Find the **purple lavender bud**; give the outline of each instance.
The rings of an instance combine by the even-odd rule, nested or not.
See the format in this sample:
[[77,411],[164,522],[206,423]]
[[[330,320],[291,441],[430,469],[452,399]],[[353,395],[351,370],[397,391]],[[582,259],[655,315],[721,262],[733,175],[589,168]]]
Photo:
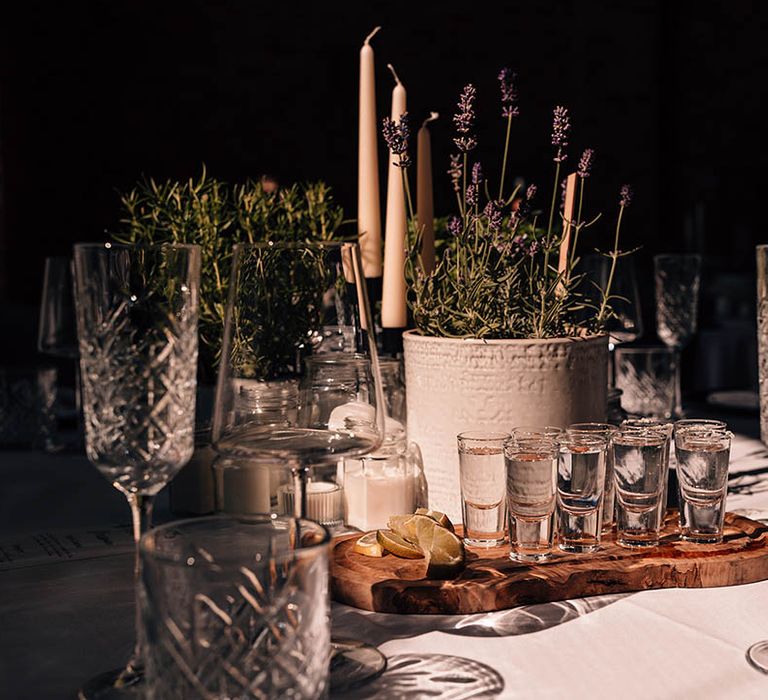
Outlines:
[[474,185],[478,185],[482,183],[483,179],[483,175],[481,165],[479,161],[473,164],[471,175],[472,182]]
[[537,187],[534,183],[528,186],[525,199],[529,202],[534,198],[537,192]]
[[540,246],[539,242],[534,240],[535,241],[532,241],[528,249],[528,254],[532,257],[536,255],[539,252]]
[[398,162],[394,163],[399,167],[408,167],[411,162],[408,153],[408,148],[410,137],[410,127],[408,113],[406,112],[401,115],[400,120],[396,122],[386,116],[383,121],[382,134],[392,155],[398,156]]
[[633,197],[633,192],[631,186],[627,184],[623,184],[620,189],[620,207],[626,207],[630,205]]
[[567,108],[560,106],[556,106],[553,112],[553,124],[551,141],[553,146],[557,146],[557,151],[553,161],[558,162],[563,162],[567,156],[564,150],[568,145],[568,141],[570,129],[570,120]]
[[565,208],[565,204],[567,188],[567,178],[565,178],[561,181],[560,186],[561,190],[560,209],[562,212]]
[[518,95],[515,83],[518,75],[507,68],[503,68],[499,73],[498,78],[500,85],[502,108],[502,116],[505,118],[511,118],[519,115],[519,108],[517,104]]
[[483,214],[487,217],[489,230],[495,232],[499,230],[501,226],[503,217],[502,210],[498,207],[496,202],[492,201],[489,201],[484,209]]
[[474,104],[476,96],[476,90],[472,84],[467,84],[463,90],[458,103],[458,112],[454,115],[453,119],[457,132],[462,135],[454,139],[454,142],[461,152],[467,152],[473,149],[477,144],[475,136],[471,134],[475,119]]
[[450,156],[450,166],[447,172],[450,176],[454,191],[459,194],[461,188],[462,170],[461,155],[455,154]]
[[467,153],[472,150],[477,146],[477,139],[473,136],[468,136],[466,137],[460,137],[454,138],[454,142],[458,149],[463,152]]
[[579,161],[577,173],[580,178],[584,179],[590,176],[592,167],[594,162],[594,150],[590,148],[586,148],[583,152]]
[[450,234],[454,237],[459,237],[462,232],[462,222],[458,217],[454,216],[449,219],[447,227]]
[[477,196],[478,194],[476,185],[470,184],[467,188],[465,197],[467,206],[474,207],[477,203]]

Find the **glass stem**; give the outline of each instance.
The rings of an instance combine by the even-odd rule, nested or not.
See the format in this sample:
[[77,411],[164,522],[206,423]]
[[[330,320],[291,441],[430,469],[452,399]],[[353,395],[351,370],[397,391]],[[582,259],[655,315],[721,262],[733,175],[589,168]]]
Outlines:
[[154,495],[128,493],[127,498],[131,509],[134,543],[134,586],[136,601],[135,610],[136,640],[133,653],[126,669],[128,673],[134,672],[143,668],[143,647],[141,617],[141,609],[138,599],[138,590],[141,567],[139,553],[139,541],[142,535],[150,529],[153,509]]
[[307,519],[307,493],[308,467],[302,464],[292,466],[292,472],[294,491],[294,517]]
[[681,352],[681,348],[677,347],[673,348],[674,356],[674,396],[675,402],[673,415],[675,419],[679,419],[683,417],[683,413],[681,395],[681,369],[680,364]]

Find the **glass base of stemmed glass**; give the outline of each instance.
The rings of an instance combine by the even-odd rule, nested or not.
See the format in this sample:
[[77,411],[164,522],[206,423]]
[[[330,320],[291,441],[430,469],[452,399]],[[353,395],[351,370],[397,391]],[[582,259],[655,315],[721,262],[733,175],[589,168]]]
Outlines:
[[[138,601],[135,603],[135,618],[136,642],[130,658],[125,667],[105,672],[88,680],[78,691],[78,700],[108,700],[132,697],[143,697],[145,691],[143,658],[142,654],[140,614]],[[138,494],[113,483],[126,497],[131,509],[134,544],[134,591],[137,592],[140,572],[140,561],[138,553],[138,546],[141,535],[150,529],[153,509],[154,494]]]
[[135,698],[142,697],[144,693],[144,675],[143,668],[132,661],[124,668],[112,670],[101,674],[91,679],[81,687],[78,693],[78,700],[117,700],[121,698]]
[[[368,683],[378,677],[386,669],[387,663],[386,657],[375,647],[358,640],[332,637],[331,643],[330,685],[333,692],[340,693]],[[307,490],[309,466],[298,462],[291,462],[291,472],[294,489],[294,518],[309,519],[307,505]]]
[[387,669],[387,659],[376,647],[357,640],[342,638],[332,638],[331,643],[332,652],[330,668],[330,687],[332,693],[342,693],[370,682],[379,676]]
[[749,647],[746,653],[747,660],[752,667],[763,673],[768,674],[768,640],[762,640]]

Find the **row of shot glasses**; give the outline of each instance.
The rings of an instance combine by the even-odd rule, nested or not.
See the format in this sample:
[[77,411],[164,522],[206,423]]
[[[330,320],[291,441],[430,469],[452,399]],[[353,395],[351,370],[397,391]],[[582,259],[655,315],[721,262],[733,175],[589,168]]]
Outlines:
[[527,426],[513,428],[510,433],[464,432],[458,438],[465,543],[471,547],[499,547],[509,538],[511,559],[532,563],[548,559],[556,546],[564,552],[589,553],[599,550],[602,538],[612,532],[615,524],[617,544],[630,548],[658,546],[665,521],[670,453],[673,445],[676,453],[680,535],[686,541],[714,544],[722,540],[731,435],[723,421],[690,419],[673,422],[643,418],[625,420],[620,426],[601,423],[575,423],[566,428]]

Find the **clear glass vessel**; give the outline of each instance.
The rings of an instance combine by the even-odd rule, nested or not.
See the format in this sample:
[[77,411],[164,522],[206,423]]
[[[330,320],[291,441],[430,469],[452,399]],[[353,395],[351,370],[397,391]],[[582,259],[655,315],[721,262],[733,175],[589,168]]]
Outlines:
[[[114,487],[125,495],[131,507],[135,541],[149,528],[153,498],[189,460],[194,448],[194,433],[198,339],[198,304],[200,269],[200,248],[189,245],[129,246],[108,244],[76,245],[74,255],[77,319],[87,457]],[[81,697],[103,697],[103,693],[139,689],[143,684],[142,655],[138,636],[133,656],[125,669],[98,677],[81,689]]]

